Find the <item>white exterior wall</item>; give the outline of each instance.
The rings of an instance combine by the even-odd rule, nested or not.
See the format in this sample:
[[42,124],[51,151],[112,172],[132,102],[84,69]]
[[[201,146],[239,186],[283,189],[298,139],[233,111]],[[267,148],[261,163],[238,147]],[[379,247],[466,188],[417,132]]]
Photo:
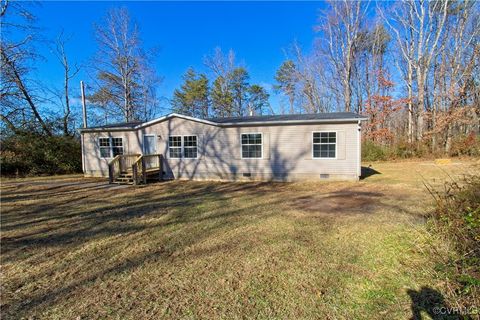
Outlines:
[[[101,159],[98,144],[98,137],[122,137],[124,142],[124,154],[142,153],[143,134],[154,134],[156,138],[156,150],[165,156],[165,178],[242,180],[249,179],[274,180],[320,180],[320,175],[329,175],[328,179],[342,179],[357,180],[360,173],[360,144],[358,123],[305,124],[229,127],[220,127],[174,117],[135,131],[83,133],[84,143],[84,173],[88,176],[108,176],[108,159]],[[170,159],[168,152],[168,139],[169,135],[198,135],[198,159]],[[337,131],[337,159],[313,159],[312,154],[312,135],[313,131]],[[263,159],[241,159],[240,133],[263,133]],[[244,177],[243,173],[251,173],[251,178]]]

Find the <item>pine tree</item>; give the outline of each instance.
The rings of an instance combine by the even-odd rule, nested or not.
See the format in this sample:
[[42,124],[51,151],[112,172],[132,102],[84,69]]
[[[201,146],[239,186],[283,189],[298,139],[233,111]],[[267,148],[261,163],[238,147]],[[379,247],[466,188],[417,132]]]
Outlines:
[[284,61],[276,73],[275,78],[278,84],[274,86],[275,89],[281,92],[288,97],[289,101],[290,109],[290,113],[293,114],[294,112],[294,106],[296,94],[296,84],[298,81],[296,75],[296,67],[293,61],[289,60]]
[[250,111],[254,114],[258,114],[260,115],[267,112],[271,110],[269,102],[269,95],[265,89],[261,86],[255,84],[250,86],[249,90],[248,101],[248,106]]
[[248,81],[249,79],[249,75],[247,71],[243,67],[239,67],[234,69],[229,75],[229,82],[228,86],[231,92],[233,100],[233,114],[236,116],[244,116],[247,112],[247,102],[249,90],[249,85]]
[[172,107],[173,111],[182,114],[202,118],[207,118],[209,115],[209,90],[207,77],[203,74],[197,74],[194,69],[189,68],[183,77],[184,81],[180,88],[175,90],[172,101]]

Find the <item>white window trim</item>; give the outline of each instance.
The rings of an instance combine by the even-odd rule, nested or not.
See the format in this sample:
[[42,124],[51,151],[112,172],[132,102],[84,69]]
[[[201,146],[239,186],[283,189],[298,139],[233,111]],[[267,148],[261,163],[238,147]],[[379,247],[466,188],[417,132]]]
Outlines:
[[158,153],[157,152],[157,138],[156,134],[143,134],[143,138],[142,142],[143,146],[142,147],[142,154],[145,154],[145,137],[151,136],[152,137],[153,135],[154,139],[155,152],[154,154]]
[[[264,154],[263,150],[264,146],[264,141],[263,132],[243,132],[241,133],[240,134],[240,151],[241,159],[258,159],[263,159]],[[261,136],[261,157],[257,158],[246,157],[244,158],[243,155],[243,150],[242,145],[243,147],[242,140],[242,135],[248,135],[250,134],[260,134]],[[255,143],[254,145],[256,145]]]
[[[317,160],[337,160],[338,158],[338,130],[323,130],[321,131],[312,131],[311,134],[311,153],[312,159]],[[332,133],[330,132],[335,132],[336,136],[335,143],[335,156],[334,158],[328,157],[315,157],[314,154],[314,146],[316,144],[320,145],[322,143],[316,143],[314,144],[313,137],[314,133]]]
[[[199,140],[197,135],[193,134],[189,135],[182,135],[182,141],[181,139],[182,147],[182,154],[181,154],[183,159],[198,159],[199,157]],[[192,136],[196,137],[196,141],[197,145],[196,144],[197,152],[197,156],[194,158],[191,157],[187,158],[185,156],[185,151],[184,153],[185,148],[184,143],[184,137],[189,137]],[[188,148],[194,148],[192,147],[185,147]]]
[[[167,142],[168,150],[168,158],[171,159],[181,159],[183,155],[183,136],[179,135],[169,135],[168,138]],[[169,142],[171,137],[180,137],[180,147],[177,146],[171,147]],[[180,148],[180,157],[171,157],[170,152],[170,148]]]
[[[198,135],[194,134],[189,134],[185,135],[170,135],[169,134],[167,143],[168,149],[168,158],[171,159],[199,159],[199,153],[200,155],[199,148],[199,140]],[[184,141],[184,137],[188,137],[191,136],[195,136],[196,138],[197,144],[196,149],[197,147],[197,157],[195,158],[190,158],[192,157],[187,158],[185,157],[184,148],[185,150]],[[180,157],[170,157],[170,153],[169,138],[172,137],[180,137],[181,139],[181,146],[179,147],[172,147],[175,148],[180,148],[181,153]]]
[[[125,154],[125,147],[124,142],[125,140],[123,136],[110,136],[106,137],[98,137],[99,154],[101,159],[110,159],[114,158],[113,153],[113,140],[114,138],[118,138],[122,139],[122,146],[123,154]],[[109,157],[102,157],[101,155],[101,151],[100,151],[102,147],[100,145],[100,139],[104,139],[107,138],[109,139]]]
[[[112,147],[111,149],[112,142],[111,137],[98,137],[99,155],[101,159],[111,159],[112,153]],[[101,152],[102,148],[108,148],[106,147],[101,145],[100,140],[103,139],[108,139],[109,143],[108,149],[109,151],[109,157],[103,157]]]

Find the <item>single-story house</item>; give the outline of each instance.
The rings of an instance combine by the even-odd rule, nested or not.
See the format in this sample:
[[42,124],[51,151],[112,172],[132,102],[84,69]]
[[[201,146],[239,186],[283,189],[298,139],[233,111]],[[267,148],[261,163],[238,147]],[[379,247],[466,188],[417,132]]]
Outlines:
[[[368,118],[349,112],[330,113],[286,115],[270,115],[201,119],[174,113],[146,122],[133,122],[85,128],[81,129],[83,171],[86,176],[107,177],[115,170],[119,171],[116,176],[127,173],[142,163],[143,168],[148,167],[145,161],[155,155],[157,169],[161,164],[160,176],[165,179],[260,180],[280,180],[284,181],[334,179],[358,180],[361,173],[361,123]],[[115,169],[114,161],[121,163]]]

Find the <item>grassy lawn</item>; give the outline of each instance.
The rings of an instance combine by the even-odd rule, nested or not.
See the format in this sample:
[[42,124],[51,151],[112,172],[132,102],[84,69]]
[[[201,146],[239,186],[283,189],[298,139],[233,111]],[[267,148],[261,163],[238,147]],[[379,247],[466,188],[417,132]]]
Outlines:
[[98,180],[73,177],[2,180],[1,249],[1,314],[3,319],[27,317],[55,319],[222,318],[244,318],[405,319],[412,316],[412,304],[421,309],[421,296],[425,291],[443,296],[442,281],[431,258],[432,248],[441,253],[445,248],[426,232],[423,216],[431,207],[431,201],[423,186],[423,179],[437,185],[450,175],[458,175],[472,170],[472,161],[463,161],[439,167],[430,162],[373,163],[369,173],[379,172],[359,182],[277,183],[167,182],[140,187],[108,187]]

